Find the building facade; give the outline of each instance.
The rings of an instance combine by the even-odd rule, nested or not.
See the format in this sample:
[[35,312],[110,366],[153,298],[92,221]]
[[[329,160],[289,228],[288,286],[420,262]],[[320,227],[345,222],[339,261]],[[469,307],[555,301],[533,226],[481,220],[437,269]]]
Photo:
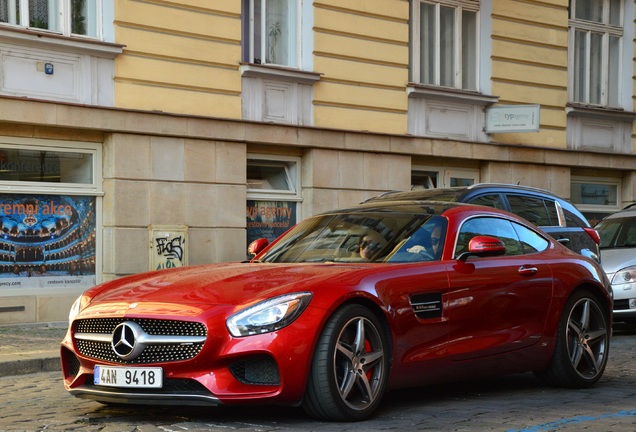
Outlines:
[[547,189],[575,203],[593,221],[636,201],[636,145],[634,123],[634,5],[632,0],[132,0],[6,0],[0,8],[0,324],[63,321],[75,297],[94,284],[151,269],[245,259],[248,241],[264,236],[272,238],[305,216],[356,203],[388,190],[453,186],[484,182],[515,183]]

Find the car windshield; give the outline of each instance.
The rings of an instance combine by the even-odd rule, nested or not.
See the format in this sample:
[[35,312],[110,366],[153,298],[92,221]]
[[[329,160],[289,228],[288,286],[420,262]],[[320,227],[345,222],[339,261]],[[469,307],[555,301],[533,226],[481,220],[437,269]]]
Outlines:
[[636,217],[627,217],[623,218],[614,218],[604,220],[595,227],[601,238],[600,249],[609,248],[632,248],[636,247]]
[[413,262],[437,260],[441,254],[443,234],[446,224],[446,218],[425,213],[416,213],[375,210],[322,215],[304,220],[286,234],[263,256],[259,258],[259,262]]

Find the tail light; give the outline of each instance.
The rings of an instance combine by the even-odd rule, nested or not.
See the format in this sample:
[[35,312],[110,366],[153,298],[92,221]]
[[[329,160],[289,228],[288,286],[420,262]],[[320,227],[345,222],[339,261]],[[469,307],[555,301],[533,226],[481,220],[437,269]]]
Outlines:
[[592,238],[597,245],[600,245],[601,241],[600,236],[596,230],[592,228],[583,227],[584,231]]

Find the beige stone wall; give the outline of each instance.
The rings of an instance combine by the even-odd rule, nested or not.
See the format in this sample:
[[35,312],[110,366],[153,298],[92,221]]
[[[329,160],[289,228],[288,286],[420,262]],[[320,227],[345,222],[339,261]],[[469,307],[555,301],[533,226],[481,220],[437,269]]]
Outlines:
[[103,272],[105,281],[123,275],[148,270],[150,256],[149,225],[186,225],[188,229],[188,252],[190,264],[238,260],[245,257],[245,202],[246,198],[245,175],[246,146],[242,144],[172,137],[134,135],[114,133],[104,142],[103,255]]
[[507,163],[493,162],[486,162],[482,164],[480,175],[482,182],[503,183],[517,184],[545,189],[550,191],[563,198],[570,199],[570,168],[561,166],[556,166],[533,164]]
[[66,293],[57,295],[53,294],[46,295],[4,296],[0,297],[0,305],[4,308],[20,308],[15,311],[0,313],[0,325],[9,324],[31,323],[40,322],[62,322],[68,320],[68,314],[72,305],[79,293]]
[[394,155],[348,151],[321,150],[315,149],[306,153],[303,159],[303,177],[302,181],[303,193],[303,217],[337,208],[341,208],[353,205],[386,191],[410,189],[411,179],[411,157],[403,155]]
[[120,107],[194,115],[202,115],[241,119],[241,78],[238,70],[241,57],[241,2],[222,0],[159,2],[115,0],[115,40],[124,45],[123,54],[115,59],[115,105]]
[[314,86],[314,122],[315,126],[352,130],[363,130],[390,133],[405,133],[407,129],[407,115],[408,101],[404,87],[408,81],[408,39],[409,2],[405,0],[353,0],[345,2],[337,0],[315,0],[314,5],[314,70],[322,74],[321,81]]
[[568,30],[568,0],[527,1],[515,0],[492,0],[492,93],[499,97],[499,104],[540,104],[540,133],[511,134],[493,134],[493,141],[508,143],[522,143],[533,146],[555,148],[566,148],[566,113],[564,109],[567,101]]

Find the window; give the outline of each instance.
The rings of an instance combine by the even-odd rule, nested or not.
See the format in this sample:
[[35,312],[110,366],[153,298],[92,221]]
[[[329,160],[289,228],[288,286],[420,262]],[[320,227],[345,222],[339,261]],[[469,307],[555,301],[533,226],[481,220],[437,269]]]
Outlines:
[[101,29],[99,25],[100,20],[98,16],[101,6],[101,0],[3,0],[0,6],[0,22],[24,27],[48,30],[61,33],[65,35],[83,35],[97,38],[100,34]]
[[617,107],[621,106],[620,99],[620,88],[621,50],[623,34],[623,0],[570,0],[570,68],[570,93],[569,97],[571,101],[586,104]]
[[620,200],[620,179],[610,179],[579,177],[575,178],[573,177],[571,183],[571,200],[581,211],[588,219],[592,225],[609,213],[613,213],[621,209],[622,203]]
[[450,187],[469,186],[479,181],[479,171],[476,169],[450,168],[446,169],[438,167],[430,167],[414,166],[411,176],[411,190],[422,189],[430,189],[442,187]]
[[415,0],[412,4],[413,8],[412,13],[413,23],[412,32],[413,48],[412,71],[412,81],[417,83],[438,86],[442,86],[468,90],[477,90],[478,76],[478,27],[479,1],[475,0],[443,1],[435,2]]
[[0,189],[17,190],[27,187],[31,190],[42,190],[42,188],[51,188],[54,192],[83,190],[87,192],[101,192],[101,172],[100,149],[93,145],[86,145],[76,144],[70,149],[65,142],[46,140],[28,140],[16,138],[0,137]]
[[505,255],[520,255],[524,253],[523,247],[511,222],[501,219],[489,217],[478,217],[466,221],[461,228],[458,237],[455,252],[455,258],[463,253],[468,251],[469,242],[473,237],[482,235],[495,237],[503,241],[506,247],[506,251]]
[[522,217],[532,223],[536,225],[545,227],[550,226],[560,226],[559,219],[556,207],[555,201],[519,195],[506,195],[510,206],[510,211]]
[[244,56],[245,61],[256,64],[272,64],[292,67],[296,68],[300,67],[300,27],[301,7],[300,0],[243,0],[245,16],[249,18],[245,31],[247,31],[247,49]]
[[247,198],[246,213],[247,245],[258,238],[266,238],[271,241],[280,236],[299,221],[300,188],[299,175],[300,158],[263,155],[249,155],[247,162]]

